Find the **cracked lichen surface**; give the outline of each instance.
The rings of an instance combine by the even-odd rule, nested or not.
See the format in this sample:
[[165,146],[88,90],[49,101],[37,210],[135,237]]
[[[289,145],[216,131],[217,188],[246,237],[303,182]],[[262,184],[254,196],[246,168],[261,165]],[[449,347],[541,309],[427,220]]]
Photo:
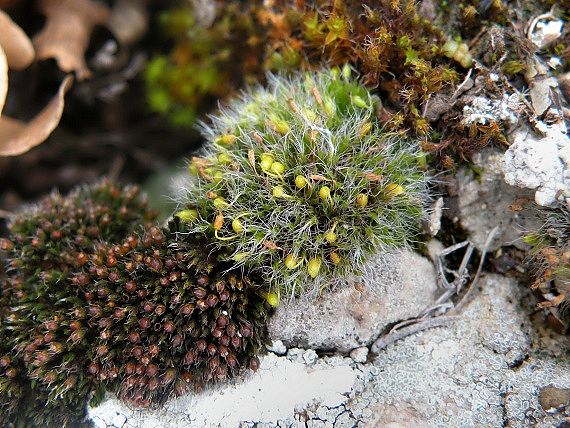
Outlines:
[[[263,419],[244,420],[239,424],[230,424],[220,414],[210,413],[207,426],[251,428],[290,427],[375,427],[395,423],[404,426],[463,427],[468,426],[481,427],[496,426],[525,427],[529,426],[556,427],[569,416],[568,410],[546,414],[540,405],[538,398],[541,389],[547,386],[570,389],[570,365],[567,352],[569,339],[561,336],[557,347],[547,345],[530,323],[526,306],[521,306],[523,287],[512,280],[496,275],[488,275],[479,282],[480,290],[461,315],[461,319],[447,327],[427,330],[399,341],[383,350],[368,363],[358,364],[343,356],[327,356],[316,358],[314,351],[294,348],[288,350],[287,356],[280,357],[270,354],[265,358],[277,366],[293,365],[307,373],[328,373],[325,383],[319,386],[335,396],[305,400],[300,395],[297,403],[284,418],[282,411],[285,398],[281,397],[273,403],[270,410],[264,408]],[[147,426],[173,426],[191,428],[204,425],[196,424],[199,408],[193,407],[191,396],[170,402],[161,413],[143,412],[135,412],[107,401],[107,408],[92,409],[91,414],[98,427],[140,428]],[[288,381],[263,361],[259,372],[245,380],[246,387],[259,385],[259,377],[272,377],[276,387]],[[239,382],[212,394],[230,398],[234,388],[240,388]],[[298,394],[307,387],[315,388],[314,384],[297,383],[289,386],[291,393]],[[122,422],[124,414],[124,421],[119,425],[112,425],[113,417]],[[240,411],[244,401],[234,404],[235,409]],[[159,421],[164,425],[152,425],[152,421]],[[338,381],[344,377],[345,383]]]

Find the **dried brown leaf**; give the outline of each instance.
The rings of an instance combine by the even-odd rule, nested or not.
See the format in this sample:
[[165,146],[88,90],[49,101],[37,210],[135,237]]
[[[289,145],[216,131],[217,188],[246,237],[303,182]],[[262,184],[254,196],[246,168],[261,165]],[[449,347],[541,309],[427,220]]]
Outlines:
[[29,66],[34,59],[35,54],[33,46],[31,41],[21,28],[5,13],[0,11],[0,39],[0,44],[6,56],[9,68],[14,69],[23,69]]
[[42,31],[34,37],[33,43],[36,49],[38,59],[54,58],[61,69],[67,72],[76,72],[79,80],[89,77],[91,73],[85,62],[84,53],[88,46],[92,30],[95,25],[107,23],[110,13],[108,7],[102,3],[90,0],[41,0],[39,5],[42,12],[46,17],[46,24]]
[[0,44],[0,116],[3,109],[7,93],[8,85],[8,71],[7,58]]
[[[65,94],[71,86],[73,80],[72,76],[67,76],[63,81],[60,86],[57,94],[39,114],[28,123],[23,123],[17,120],[0,116],[0,156],[15,156],[24,153],[43,142],[57,126],[60,120],[63,111]],[[1,54],[0,57],[0,101],[3,101],[1,92],[4,78],[1,69]]]

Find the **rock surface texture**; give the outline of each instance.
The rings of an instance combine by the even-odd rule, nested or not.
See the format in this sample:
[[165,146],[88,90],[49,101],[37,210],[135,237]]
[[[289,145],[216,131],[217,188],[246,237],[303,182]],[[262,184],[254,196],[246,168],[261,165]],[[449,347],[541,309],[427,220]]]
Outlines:
[[269,327],[270,338],[280,340],[288,347],[310,348],[320,350],[335,350],[341,353],[347,353],[358,347],[371,344],[383,329],[390,324],[405,319],[415,317],[436,300],[437,294],[435,271],[430,261],[411,251],[403,251],[399,253],[375,258],[367,266],[366,272],[360,278],[339,283],[333,292],[326,294],[318,300],[297,300],[291,303],[282,303],[272,318]]
[[519,210],[515,207],[520,204],[525,204],[532,200],[532,192],[509,185],[503,179],[502,163],[504,155],[497,149],[486,149],[475,155],[473,161],[476,167],[481,169],[479,174],[468,168],[464,167],[458,171],[456,176],[459,214],[461,225],[469,234],[469,238],[480,251],[483,247],[488,236],[494,227],[498,225],[498,230],[488,250],[493,251],[505,245],[514,245],[523,249],[528,249],[521,239],[527,230],[535,230],[540,226],[532,210]]
[[257,428],[280,427],[483,427],[498,426],[521,427],[560,427],[570,418],[570,405],[566,402],[570,389],[569,337],[557,336],[551,346],[530,324],[527,307],[518,304],[527,300],[520,294],[524,289],[514,281],[497,275],[487,275],[479,283],[480,288],[462,312],[459,319],[447,327],[427,330],[394,343],[375,355],[369,355],[368,363],[358,363],[350,358],[339,356],[320,357],[312,350],[290,348],[286,356],[266,355],[257,373],[230,385],[173,400],[160,410],[135,411],[110,398],[100,406],[90,410],[90,417],[97,427],[137,428],[150,427],[253,427]]

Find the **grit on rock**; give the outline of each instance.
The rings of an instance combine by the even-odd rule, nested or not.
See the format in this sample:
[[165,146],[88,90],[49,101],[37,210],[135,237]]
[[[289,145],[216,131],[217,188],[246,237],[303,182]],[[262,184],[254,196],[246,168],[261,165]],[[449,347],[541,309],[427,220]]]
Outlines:
[[250,428],[285,427],[467,427],[507,426],[512,427],[557,427],[570,416],[570,403],[566,402],[570,389],[570,363],[566,350],[570,344],[567,337],[557,337],[558,346],[549,347],[530,323],[522,287],[511,279],[496,275],[487,275],[478,282],[481,289],[464,309],[459,320],[447,327],[427,330],[399,341],[383,350],[369,363],[361,364],[342,356],[319,357],[311,350],[289,349],[287,356],[266,355],[257,373],[220,388],[172,400],[163,409],[154,411],[133,411],[111,397],[99,407],[90,410],[90,416],[97,427],[141,428],[146,427],[246,427]]

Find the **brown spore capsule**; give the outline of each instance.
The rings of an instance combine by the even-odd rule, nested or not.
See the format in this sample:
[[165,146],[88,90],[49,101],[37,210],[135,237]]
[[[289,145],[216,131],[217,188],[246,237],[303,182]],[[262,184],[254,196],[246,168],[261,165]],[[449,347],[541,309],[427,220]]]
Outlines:
[[143,355],[144,350],[142,346],[134,346],[131,352],[132,356],[138,359],[139,358]]
[[194,296],[198,299],[204,299],[207,295],[207,291],[206,289],[201,287],[198,287],[194,289]]
[[190,315],[193,313],[194,309],[194,305],[190,304],[186,304],[181,307],[180,312],[184,315]]
[[197,341],[195,345],[196,349],[198,352],[202,352],[206,349],[207,345],[207,343],[205,340],[201,339]]
[[138,323],[141,329],[147,329],[150,327],[151,323],[149,319],[145,317],[142,318],[138,320],[140,321]]
[[93,362],[89,364],[87,370],[91,375],[95,375],[99,373],[100,369],[100,365],[97,363]]
[[163,324],[163,330],[168,333],[174,331],[175,327],[175,326],[174,322],[170,321],[168,321]]
[[200,287],[204,287],[208,285],[210,281],[208,276],[206,275],[200,275],[196,278],[196,282]]
[[211,294],[207,296],[206,303],[209,305],[207,306],[213,307],[217,305],[219,301],[219,299],[216,295],[212,294]]
[[260,363],[259,359],[256,357],[252,357],[249,362],[249,368],[253,371],[257,371],[259,367]]
[[124,284],[124,288],[127,292],[131,293],[136,291],[137,287],[135,282],[131,280],[129,281],[128,281]]
[[213,344],[209,344],[207,347],[207,351],[209,355],[213,356],[213,355],[217,354],[217,347]]

